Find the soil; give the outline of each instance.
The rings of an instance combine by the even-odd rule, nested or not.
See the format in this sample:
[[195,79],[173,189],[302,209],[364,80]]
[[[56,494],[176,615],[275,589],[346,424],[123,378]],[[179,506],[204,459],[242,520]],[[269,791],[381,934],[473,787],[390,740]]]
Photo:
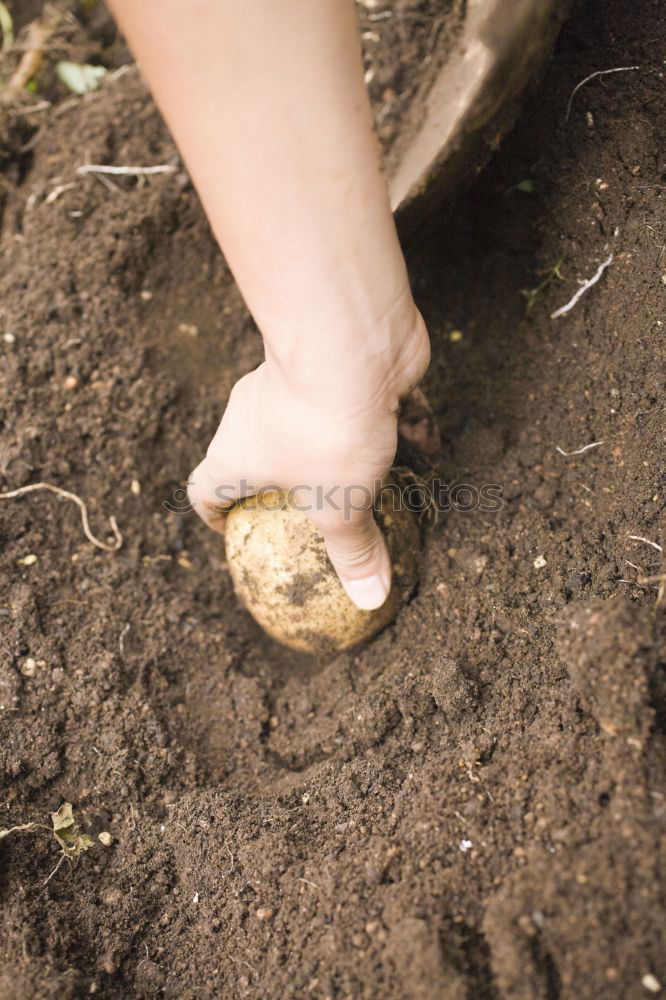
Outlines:
[[[652,0],[577,4],[543,81],[527,98],[521,120],[472,191],[407,249],[416,293],[432,332],[433,360],[426,387],[437,408],[446,445],[441,472],[447,484],[501,485],[503,505],[496,513],[453,509],[428,530],[418,592],[393,625],[364,649],[318,663],[279,647],[265,636],[234,599],[221,542],[182,509],[182,484],[208,444],[233,381],[260,360],[261,345],[185,174],[114,180],[113,189],[74,170],[82,162],[177,163],[174,147],[137,73],[130,69],[91,97],[5,122],[0,247],[1,489],[44,481],[78,492],[88,504],[93,532],[105,538],[114,515],[125,540],[116,554],[87,543],[76,506],[44,492],[0,503],[0,826],[49,821],[49,813],[69,801],[95,837],[94,847],[58,868],[58,845],[46,829],[12,834],[0,843],[0,994],[3,998],[270,997],[514,1000],[647,997],[666,981],[661,847],[664,828],[664,603],[653,577],[663,573],[664,309],[664,13]],[[565,317],[550,318],[612,252],[613,263]],[[636,65],[641,69],[597,77],[580,88],[564,121],[571,89],[595,70]]]
[[402,140],[418,126],[424,104],[438,70],[447,57],[462,25],[465,14],[465,0],[390,0],[382,4],[377,0],[357,0],[366,81],[375,113],[376,128],[389,172],[393,165],[392,148],[396,139]]

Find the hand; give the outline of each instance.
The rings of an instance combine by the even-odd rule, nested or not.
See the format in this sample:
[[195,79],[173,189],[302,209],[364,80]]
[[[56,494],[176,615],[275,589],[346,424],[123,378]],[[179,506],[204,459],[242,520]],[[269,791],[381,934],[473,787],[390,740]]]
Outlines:
[[[294,498],[323,534],[329,556],[351,600],[362,609],[378,608],[390,593],[391,569],[387,549],[372,515],[371,503],[378,486],[392,465],[396,449],[399,402],[421,379],[429,360],[428,337],[422,320],[414,307],[409,328],[396,351],[396,343],[382,355],[374,351],[371,364],[361,351],[355,365],[346,360],[344,384],[338,383],[339,371],[311,372],[312,377],[286,378],[280,365],[269,359],[234,385],[226,411],[203,461],[190,476],[189,497],[196,511],[213,530],[223,531],[224,517],[234,499],[270,486],[295,491]],[[440,438],[421,394],[413,393],[400,432],[427,451],[437,450]]]

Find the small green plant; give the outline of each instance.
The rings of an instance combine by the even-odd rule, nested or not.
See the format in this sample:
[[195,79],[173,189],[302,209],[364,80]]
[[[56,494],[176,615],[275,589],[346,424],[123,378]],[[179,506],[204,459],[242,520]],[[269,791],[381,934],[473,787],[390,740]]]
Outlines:
[[522,289],[521,293],[526,299],[526,307],[525,312],[528,317],[533,309],[541,293],[556,280],[562,281],[564,279],[561,273],[561,268],[565,258],[563,257],[550,268],[536,273],[544,276],[539,284],[530,289]]
[[69,61],[59,61],[55,67],[56,74],[60,80],[69,90],[78,95],[82,95],[98,88],[102,79],[107,71],[105,67],[91,64],[81,64]]
[[83,852],[88,850],[93,844],[92,838],[81,830],[80,824],[74,815],[72,805],[64,802],[56,812],[51,814],[54,835],[60,846],[64,855],[71,859],[77,857]]
[[46,880],[47,883],[58,869],[66,857],[71,861],[93,846],[93,838],[82,830],[81,823],[74,811],[71,803],[66,802],[61,805],[57,811],[51,814],[51,827],[41,823],[32,822],[16,825],[12,827],[0,830],[0,841],[12,834],[22,832],[33,832],[39,829],[47,830],[53,834],[61,850],[61,855],[57,865]]
[[515,191],[519,191],[525,193],[534,193],[535,189],[535,184],[533,180],[528,178],[517,183],[509,188],[506,193],[508,195]]

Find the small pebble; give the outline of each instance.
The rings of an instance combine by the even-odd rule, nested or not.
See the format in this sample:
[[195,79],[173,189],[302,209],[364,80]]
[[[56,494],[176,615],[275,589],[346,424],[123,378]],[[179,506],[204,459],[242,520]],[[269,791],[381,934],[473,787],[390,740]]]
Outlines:
[[462,331],[458,330],[454,330],[449,334],[449,338],[451,342],[456,343],[462,341],[464,335]]
[[6,332],[3,336],[4,343],[11,344],[15,343],[16,339],[15,335],[11,332]]
[[34,676],[36,669],[36,660],[30,657],[25,659],[23,663],[20,668],[20,671],[23,676],[30,677]]
[[140,298],[145,302],[149,302],[153,297],[153,292],[147,289],[143,289],[140,293]]
[[38,559],[37,555],[33,554],[29,554],[17,560],[17,565],[27,566],[31,566],[37,563]]
[[659,981],[652,973],[647,973],[642,978],[642,984],[645,989],[654,994],[661,992],[661,985]]
[[67,391],[72,391],[78,387],[78,380],[76,376],[72,375],[68,375],[63,382],[63,388]]
[[112,835],[107,831],[103,831],[98,834],[98,839],[105,847],[109,847],[112,843],[113,839]]
[[141,491],[141,483],[136,479],[132,479],[130,486],[130,490],[133,495],[136,496],[140,495]]
[[462,839],[459,844],[459,848],[461,852],[466,853],[472,848],[473,844],[470,840]]
[[543,568],[547,565],[547,561],[543,555],[538,555],[533,562],[534,568],[539,569]]
[[257,909],[255,914],[258,920],[263,921],[268,921],[273,917],[274,913],[273,909],[266,907],[261,907]]
[[199,331],[197,326],[193,324],[181,323],[178,326],[178,331],[179,333],[188,335],[193,337],[198,335]]

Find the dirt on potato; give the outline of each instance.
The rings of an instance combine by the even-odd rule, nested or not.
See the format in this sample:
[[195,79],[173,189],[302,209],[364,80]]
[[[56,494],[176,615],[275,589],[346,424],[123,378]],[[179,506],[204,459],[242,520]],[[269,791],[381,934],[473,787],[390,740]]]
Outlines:
[[[43,492],[0,502],[0,827],[37,823],[69,801],[94,835],[95,846],[57,869],[58,847],[49,831],[16,832],[0,842],[0,995],[3,999],[100,997],[552,1000],[647,997],[666,987],[663,895],[665,678],[664,671],[664,350],[666,279],[664,124],[664,13],[653,0],[576,4],[543,80],[528,94],[519,123],[469,194],[407,248],[414,286],[432,333],[433,360],[426,382],[446,443],[440,471],[455,506],[427,530],[419,590],[391,627],[363,649],[319,663],[273,644],[241,608],[232,591],[222,543],[184,509],[183,484],[208,445],[234,381],[261,360],[261,345],[173,144],[134,67],[87,97],[31,114],[2,113],[0,160],[0,491],[44,481],[77,493],[87,502],[92,531],[106,542],[114,516],[124,539],[119,552],[104,552],[87,542],[76,505]],[[178,166],[177,172],[144,178],[77,176],[84,162]],[[612,254],[612,263],[568,313],[551,319]],[[475,491],[500,486],[501,510],[475,510]],[[591,79],[569,100],[574,87],[597,69],[640,67]]]

